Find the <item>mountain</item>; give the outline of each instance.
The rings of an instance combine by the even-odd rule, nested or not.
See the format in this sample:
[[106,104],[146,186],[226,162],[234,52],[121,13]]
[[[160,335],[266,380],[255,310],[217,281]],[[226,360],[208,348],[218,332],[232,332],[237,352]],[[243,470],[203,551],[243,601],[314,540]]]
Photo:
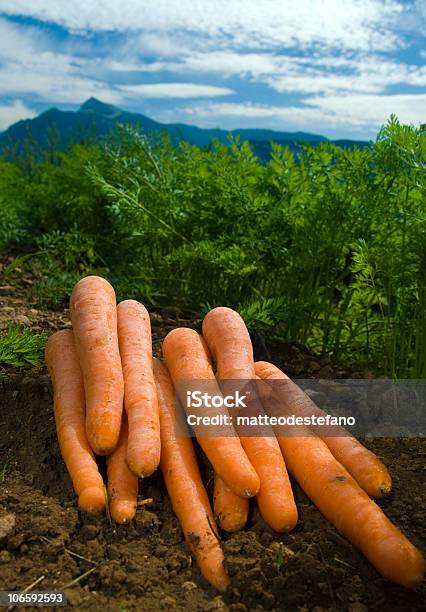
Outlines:
[[[19,121],[0,134],[0,152],[6,153],[12,150],[19,154],[28,142],[39,153],[49,149],[64,150],[72,143],[81,142],[94,142],[101,137],[105,136],[119,123],[136,125],[148,135],[155,135],[167,131],[174,145],[183,140],[202,148],[209,145],[214,138],[223,143],[228,143],[229,133],[249,141],[256,155],[263,159],[269,159],[272,142],[277,142],[296,151],[300,143],[316,144],[329,140],[323,136],[301,132],[285,132],[263,129],[237,129],[230,132],[222,129],[206,129],[180,123],[164,124],[157,122],[142,114],[124,111],[112,105],[106,104],[94,98],[90,98],[76,111],[62,111],[56,108],[51,108],[33,119]],[[367,142],[341,141],[341,146],[366,146]]]

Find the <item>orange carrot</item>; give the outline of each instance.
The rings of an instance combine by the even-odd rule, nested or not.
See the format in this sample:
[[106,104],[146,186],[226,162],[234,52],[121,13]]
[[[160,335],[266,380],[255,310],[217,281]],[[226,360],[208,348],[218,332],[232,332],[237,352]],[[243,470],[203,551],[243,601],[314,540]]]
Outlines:
[[160,466],[174,511],[181,525],[185,539],[196,560],[202,574],[206,580],[223,593],[229,585],[229,579],[223,566],[224,556],[218,538],[212,513],[207,495],[202,482],[191,439],[183,437],[176,437],[176,417],[175,392],[168,372],[164,365],[158,360],[154,358],[154,369],[160,412],[161,434],[161,457]]
[[260,437],[253,436],[245,438],[241,438],[243,445],[259,476],[261,484],[260,489],[256,497],[260,513],[267,524],[274,530],[281,533],[290,531],[297,525],[298,514],[291,485],[288,474],[286,465],[277,440],[272,430],[268,435]]
[[45,361],[51,377],[54,393],[54,409],[57,433],[61,453],[72,481],[74,489],[78,497],[78,503],[81,510],[88,512],[100,512],[105,506],[105,491],[103,481],[98,469],[93,453],[87,440],[85,429],[85,404],[83,380],[75,348],[73,332],[69,329],[54,333],[48,340],[45,353]]
[[[324,429],[319,426],[311,426],[311,430],[321,437],[336,458],[349,472],[363,489],[372,497],[379,497],[391,491],[391,478],[386,468],[374,453],[367,449],[343,428],[333,427],[333,436],[324,436]],[[287,412],[296,414],[298,416],[326,416],[325,412],[316,406],[312,400],[292,381],[280,370],[275,366],[267,362],[257,362],[255,366],[256,374],[266,381],[274,380],[286,382],[281,384],[277,381],[272,389],[278,393],[283,407]]]
[[[179,328],[169,332],[163,343],[163,353],[174,384],[184,407],[186,403],[186,390],[177,385],[178,381],[207,381],[211,393],[220,396],[220,391],[200,337],[194,330],[186,328]],[[197,436],[201,446],[216,471],[235,494],[245,497],[250,497],[256,494],[259,488],[259,479],[257,474],[247,457],[232,425],[222,427],[226,435],[208,436]],[[226,408],[215,409],[215,413],[224,416],[228,415]]]
[[[277,441],[271,427],[260,427],[258,436],[254,430],[247,437],[242,430],[237,427],[243,448],[246,452],[260,479],[260,489],[257,495],[257,500],[262,517],[273,529],[279,532],[289,531],[296,525],[298,516],[293,494],[285,463]],[[241,379],[254,382],[250,386],[254,389],[255,371],[251,339],[243,320],[238,313],[228,308],[218,307],[208,312],[203,322],[203,333],[217,365],[218,378],[231,382]],[[255,394],[244,413],[263,416],[264,412],[259,399]]]
[[220,526],[224,531],[233,532],[243,529],[247,521],[249,507],[249,503],[248,499],[237,495],[233,492],[219,476],[215,472],[214,479],[214,493],[213,497],[214,513],[217,520]]
[[[299,427],[286,431],[280,428],[281,435],[277,437],[288,468],[307,495],[329,521],[333,523],[337,530],[357,547],[380,573],[383,577],[406,587],[414,587],[422,581],[425,568],[425,562],[420,552],[385,515],[382,511],[336,459],[322,440],[306,427]],[[267,412],[272,415],[278,416],[283,410],[273,398],[268,401]]]
[[96,276],[88,276],[77,283],[73,290],[70,302],[71,318],[75,336],[76,347],[84,380],[86,400],[86,431],[89,442],[96,454],[110,454],[117,445],[120,430],[123,405],[124,386],[117,334],[117,314],[114,288],[104,279]]
[[118,337],[124,380],[124,401],[128,419],[129,434],[127,446],[127,463],[132,472],[137,476],[144,477],[151,475],[159,465],[161,447],[158,403],[152,365],[152,351],[151,328],[149,315],[145,307],[135,300],[127,300],[120,303],[117,307]]
[[237,312],[227,307],[218,307],[211,310],[205,317],[202,325],[203,335],[205,339],[217,366],[217,375],[220,380],[235,379],[250,380],[255,379],[253,352],[250,336],[243,320]]
[[108,494],[109,498],[109,507],[111,516],[117,523],[122,524],[129,523],[135,516],[137,504],[138,486],[138,478],[131,472],[126,463],[126,458],[128,442],[128,427],[126,415],[123,414],[122,424],[118,444],[114,452],[107,457]]

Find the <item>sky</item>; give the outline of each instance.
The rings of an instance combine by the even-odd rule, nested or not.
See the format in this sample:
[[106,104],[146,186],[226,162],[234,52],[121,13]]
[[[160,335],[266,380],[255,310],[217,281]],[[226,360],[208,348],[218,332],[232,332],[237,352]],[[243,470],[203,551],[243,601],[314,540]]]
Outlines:
[[142,113],[162,122],[183,122],[205,127],[260,127],[286,131],[302,130],[336,138],[372,139],[393,112],[405,123],[426,123],[426,0],[62,0],[0,0],[0,131],[19,119],[30,118],[53,106],[74,111],[91,96],[128,110]]

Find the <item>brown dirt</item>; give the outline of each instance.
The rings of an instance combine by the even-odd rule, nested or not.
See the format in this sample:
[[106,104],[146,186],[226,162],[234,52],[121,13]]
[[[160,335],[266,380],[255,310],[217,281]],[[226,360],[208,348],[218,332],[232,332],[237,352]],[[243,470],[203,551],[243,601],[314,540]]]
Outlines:
[[[158,473],[140,485],[140,499],[153,501],[139,507],[135,521],[125,528],[111,524],[106,517],[91,518],[78,512],[70,482],[58,450],[54,428],[50,382],[44,369],[21,372],[10,370],[2,385],[0,403],[0,516],[13,512],[17,524],[6,538],[0,539],[0,590],[22,590],[41,576],[46,576],[37,588],[45,590],[61,588],[79,578],[74,585],[65,589],[70,603],[75,609],[88,611],[225,610],[242,612],[246,610],[333,611],[364,612],[368,610],[423,611],[426,598],[424,585],[413,592],[385,582],[359,553],[337,533],[294,483],[295,495],[300,514],[299,526],[289,535],[276,535],[264,524],[253,504],[247,529],[234,535],[223,535],[226,563],[232,582],[232,590],[220,597],[204,580],[191,559],[170,506],[161,477]],[[392,473],[394,484],[393,495],[380,503],[387,515],[422,549],[425,543],[425,517],[424,472],[426,445],[424,440],[382,440],[368,443],[384,461]],[[23,293],[11,288],[0,294],[0,329],[8,321],[27,317],[32,327],[57,329],[67,324],[67,311],[31,310]],[[298,348],[272,342],[267,348],[278,365],[287,364],[299,375],[345,376],[326,361],[320,360]],[[188,323],[178,311],[172,309],[152,314],[154,342],[157,354],[161,338],[170,328]],[[196,328],[200,321],[192,320]]]

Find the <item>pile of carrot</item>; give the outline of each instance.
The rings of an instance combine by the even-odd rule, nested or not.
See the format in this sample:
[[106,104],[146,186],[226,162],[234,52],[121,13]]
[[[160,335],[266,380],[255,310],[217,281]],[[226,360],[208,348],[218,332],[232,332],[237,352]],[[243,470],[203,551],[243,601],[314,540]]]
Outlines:
[[[47,342],[45,360],[51,376],[54,393],[54,408],[59,446],[83,512],[100,512],[108,505],[111,517],[118,523],[127,523],[135,518],[139,478],[147,478],[160,466],[173,509],[179,520],[187,543],[204,577],[221,592],[226,591],[230,581],[225,569],[218,528],[231,533],[244,528],[249,515],[249,498],[254,497],[264,521],[275,531],[283,533],[295,528],[298,518],[289,473],[328,520],[366,556],[383,577],[406,587],[414,587],[422,581],[425,567],[423,556],[370,498],[385,496],[391,489],[391,478],[382,462],[353,437],[342,431],[342,436],[325,437],[322,432],[300,427],[294,436],[271,430],[248,436],[230,426],[226,436],[199,436],[198,441],[214,471],[213,510],[202,480],[191,438],[178,435],[176,424],[181,402],[176,403],[176,393],[183,393],[181,381],[208,381],[220,395],[219,380],[282,381],[273,397],[266,394],[251,399],[257,414],[288,410],[299,415],[321,413],[320,409],[273,364],[254,361],[252,344],[244,322],[237,312],[223,307],[212,309],[203,320],[202,336],[192,329],[176,328],[165,337],[162,347],[164,362],[153,358],[149,315],[145,307],[135,300],[125,300],[117,305],[114,289],[104,278],[89,276],[78,282],[71,295],[70,306],[72,329],[55,332]],[[107,455],[107,486],[98,470],[97,455]]]

